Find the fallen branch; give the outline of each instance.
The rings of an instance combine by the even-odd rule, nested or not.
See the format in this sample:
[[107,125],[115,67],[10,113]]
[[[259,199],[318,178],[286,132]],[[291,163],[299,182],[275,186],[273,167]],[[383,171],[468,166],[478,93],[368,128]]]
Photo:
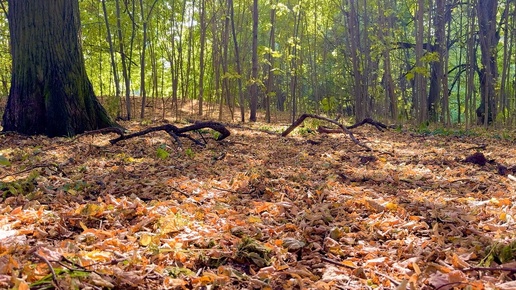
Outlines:
[[[367,146],[356,139],[351,131],[347,127],[336,121],[328,118],[316,115],[310,114],[303,114],[288,128],[281,134],[284,138],[286,136],[302,123],[306,118],[312,118],[321,120],[329,122],[336,125],[345,133],[347,133],[351,140],[356,144],[367,149],[368,151],[372,151],[372,149]],[[356,124],[352,126],[358,126]]]
[[163,131],[167,132],[176,142],[180,143],[179,137],[183,137],[187,138],[191,140],[197,144],[202,146],[206,145],[184,133],[191,131],[199,130],[205,128],[209,128],[216,131],[221,134],[216,138],[217,141],[221,141],[230,135],[230,131],[226,127],[220,123],[208,121],[206,122],[200,122],[181,128],[178,127],[171,124],[166,124],[161,126],[151,127],[141,131],[130,134],[125,134],[123,129],[116,127],[105,128],[97,130],[89,131],[82,134],[78,137],[95,134],[101,134],[114,133],[119,135],[119,137],[108,141],[113,145],[120,141],[125,140],[136,137],[145,135],[152,132]]
[[179,137],[186,137],[200,145],[204,145],[184,133],[191,131],[199,130],[205,128],[210,128],[220,133],[220,135],[215,140],[219,141],[224,139],[230,135],[230,133],[225,126],[219,123],[215,122],[207,121],[209,122],[199,122],[192,125],[181,128],[179,128],[171,124],[167,124],[160,126],[148,128],[148,129],[127,135],[122,135],[115,139],[110,140],[110,144],[115,144],[120,141],[147,134],[153,132],[160,131],[164,131],[171,135],[175,140],[179,142]]
[[49,260],[44,257],[36,252],[32,253],[39,259],[43,262],[46,263],[51,273],[52,278],[55,288],[59,290],[62,289],[59,284],[59,282],[57,278],[57,276],[52,265]]
[[382,132],[389,127],[386,125],[380,122],[374,121],[374,120],[370,118],[366,118],[360,122],[358,122],[355,124],[351,126],[348,126],[347,129],[352,129],[361,126],[365,124],[369,124],[375,126],[378,130]]

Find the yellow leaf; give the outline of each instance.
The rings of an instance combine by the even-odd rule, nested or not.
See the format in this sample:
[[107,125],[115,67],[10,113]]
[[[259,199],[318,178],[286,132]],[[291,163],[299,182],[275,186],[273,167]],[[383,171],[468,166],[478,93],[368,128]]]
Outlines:
[[385,205],[385,209],[386,208],[389,210],[393,211],[397,210],[398,205],[395,203],[391,202],[387,202]]
[[86,230],[87,232],[88,228],[81,220],[79,223],[81,227],[85,232]]
[[499,199],[493,197],[492,199],[491,197],[490,203],[496,206],[510,206],[511,204],[511,200],[507,198],[503,198]]
[[139,240],[140,245],[144,246],[148,246],[151,242],[152,240],[151,236],[147,234],[143,234],[140,238],[140,242]]
[[418,265],[414,262],[413,261],[412,266],[413,268],[415,273],[418,275],[422,274],[421,273],[421,271]]
[[341,263],[351,268],[355,268],[359,267],[352,261],[350,260],[343,260],[345,261],[341,261]]
[[251,216],[248,219],[248,221],[251,223],[260,223],[263,221],[259,218],[261,217]]
[[464,268],[468,268],[470,265],[459,257],[459,256],[454,253],[453,252],[451,260],[451,264],[456,268],[462,269]]

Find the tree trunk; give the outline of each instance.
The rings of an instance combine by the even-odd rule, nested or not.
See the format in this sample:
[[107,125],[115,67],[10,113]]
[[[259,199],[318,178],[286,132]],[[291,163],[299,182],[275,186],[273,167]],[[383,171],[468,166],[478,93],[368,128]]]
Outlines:
[[143,0],[140,0],[140,5],[142,21],[143,37],[141,46],[140,57],[140,91],[141,103],[140,118],[144,120],[145,112],[145,108],[147,100],[146,91],[145,73],[146,65],[146,59],[147,37],[147,29],[148,25],[144,10]]
[[130,77],[129,68],[127,64],[127,56],[125,52],[124,46],[122,29],[121,24],[121,17],[119,0],[115,1],[116,6],[117,28],[117,33],[119,45],[119,52],[121,56],[122,70],[123,77],[125,86],[125,90],[126,114],[126,119],[129,120],[131,119],[131,110],[130,87]]
[[479,72],[480,82],[481,102],[476,111],[478,123],[486,125],[491,123],[496,116],[495,97],[495,86],[498,75],[496,57],[496,49],[498,44],[499,36],[496,30],[496,20],[498,0],[479,0],[477,4],[477,11],[479,30],[479,38],[481,53],[481,58],[482,68]]
[[[269,47],[268,60],[267,85],[266,90],[267,88],[266,97],[266,120],[269,124],[271,122],[270,101],[271,97],[274,93],[274,71],[273,73],[274,65],[274,60],[273,53],[275,49],[275,24],[276,6],[270,10],[270,18],[271,26],[269,38]],[[276,4],[277,6],[278,0],[277,0]]]
[[467,75],[466,87],[465,106],[465,117],[466,129],[470,129],[469,128],[472,122],[472,109],[474,105],[474,84],[475,68],[476,64],[475,62],[476,58],[474,46],[475,42],[475,22],[476,18],[474,17],[475,13],[473,7],[467,9],[468,19],[467,30],[468,28],[466,45],[467,47],[466,56],[468,60]]
[[241,122],[245,122],[245,101],[243,92],[242,77],[242,71],[240,61],[240,53],[235,26],[234,15],[234,5],[232,0],[228,0],[229,10],[230,8],[231,29],[235,52],[236,66],[238,76],[237,83],[238,81],[239,98],[240,108]]
[[148,23],[152,14],[154,8],[158,0],[154,0],[147,14],[145,11],[143,0],[140,0],[139,4],[140,4],[141,19],[143,23],[142,26],[143,32],[143,36],[141,48],[140,61],[140,85],[141,105],[140,118],[143,119],[145,115],[145,107],[147,102],[146,85],[145,77],[146,73],[146,51],[148,43]]
[[355,108],[355,120],[359,120],[365,118],[368,113],[365,108],[366,102],[366,96],[363,87],[364,80],[361,67],[360,66],[361,59],[359,55],[360,32],[357,7],[357,3],[353,0],[349,0],[349,4],[348,25],[349,47],[352,64],[353,80],[354,108]]
[[[426,90],[426,84],[424,75],[422,73],[416,72],[415,77],[415,91],[416,95],[414,99],[417,101],[416,105],[417,119],[420,124],[428,121],[428,112]],[[420,71],[423,67],[422,59],[423,55],[424,29],[424,9],[425,5],[423,0],[418,0],[418,6],[416,20],[416,46],[415,50],[416,56],[416,66]]]
[[384,2],[383,6],[378,4],[378,9],[379,21],[380,27],[386,27],[379,30],[379,37],[381,42],[385,44],[385,47],[382,52],[383,56],[384,74],[383,73],[382,83],[384,87],[385,93],[385,102],[389,110],[389,116],[391,119],[396,121],[398,117],[398,106],[397,99],[395,93],[395,87],[392,75],[391,64],[391,59],[390,55],[391,47],[387,43],[386,39],[388,39],[392,33],[393,26],[392,21],[393,15],[386,15],[383,11],[387,11],[387,6]]
[[8,2],[9,6],[8,16],[11,44],[11,51],[13,64],[10,93],[3,118],[3,131],[14,131],[28,135],[43,134],[50,136],[72,136],[87,131],[115,125],[94,95],[93,88],[86,74],[80,38],[80,25],[78,0],[16,0]]
[[258,78],[258,0],[254,0],[253,3],[253,12],[252,10],[253,15],[252,44],[252,72],[251,77],[250,98],[250,121],[255,122],[257,119],[256,112],[257,114],[258,90],[258,86],[257,82]]
[[[115,59],[115,52],[111,34],[110,26],[109,24],[107,11],[106,7],[105,0],[101,1],[103,11],[103,15],[106,27],[107,33],[107,38],[109,46],[111,66],[112,66],[114,80],[115,88],[115,97],[119,105],[121,105],[121,99],[120,81],[117,67]],[[117,117],[121,117],[121,112],[120,107],[117,111]]]
[[201,116],[203,115],[203,111],[204,89],[204,82],[205,62],[204,57],[205,51],[206,37],[206,33],[207,27],[205,22],[206,8],[206,0],[201,0],[200,7],[200,45],[199,68],[200,72],[199,77],[199,85],[198,108],[198,115]]

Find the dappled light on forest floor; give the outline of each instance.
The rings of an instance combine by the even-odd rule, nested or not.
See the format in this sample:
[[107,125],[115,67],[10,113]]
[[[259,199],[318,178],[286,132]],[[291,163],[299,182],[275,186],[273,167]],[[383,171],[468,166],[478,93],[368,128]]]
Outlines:
[[[165,132],[157,132],[109,145],[115,135],[89,135],[73,139],[0,135],[0,288],[47,289],[58,284],[61,290],[79,287],[130,289],[190,289],[204,287],[223,289],[411,289],[514,289],[514,251],[515,183],[510,172],[500,172],[500,166],[510,168],[516,165],[516,149],[511,142],[481,137],[443,136],[394,131],[380,132],[368,126],[353,129],[354,136],[374,151],[368,151],[357,145],[345,134],[320,134],[306,128],[299,128],[286,138],[279,135],[286,128],[265,124],[248,124],[244,126],[228,126],[232,134],[218,143],[210,130],[204,129],[190,136],[208,141],[204,148],[184,139],[180,148]],[[464,160],[480,149],[488,162],[482,166]],[[126,127],[134,132],[145,128],[128,122]]]

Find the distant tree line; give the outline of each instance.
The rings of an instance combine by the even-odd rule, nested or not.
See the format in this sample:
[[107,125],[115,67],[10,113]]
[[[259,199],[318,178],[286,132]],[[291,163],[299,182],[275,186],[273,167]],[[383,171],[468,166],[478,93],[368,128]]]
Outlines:
[[[265,111],[264,121],[270,121],[277,111],[289,111],[293,120],[303,113],[334,115],[340,113],[361,120],[367,117],[398,122],[454,124],[477,125],[499,124],[510,125],[516,123],[516,56],[514,52],[516,16],[515,1],[481,0],[341,0],[307,0],[303,1],[257,0],[250,1],[236,0],[85,0],[79,2],[84,58],[87,72],[97,95],[112,116],[125,119],[163,116],[166,112],[180,118],[180,106],[196,99],[195,113],[221,118],[226,109],[235,120],[256,120],[256,111]],[[8,95],[12,67],[9,53],[1,53],[0,58],[0,91],[3,97]],[[6,16],[0,23],[0,51],[9,52],[9,34]],[[9,8],[6,1],[1,1],[5,16]]]

